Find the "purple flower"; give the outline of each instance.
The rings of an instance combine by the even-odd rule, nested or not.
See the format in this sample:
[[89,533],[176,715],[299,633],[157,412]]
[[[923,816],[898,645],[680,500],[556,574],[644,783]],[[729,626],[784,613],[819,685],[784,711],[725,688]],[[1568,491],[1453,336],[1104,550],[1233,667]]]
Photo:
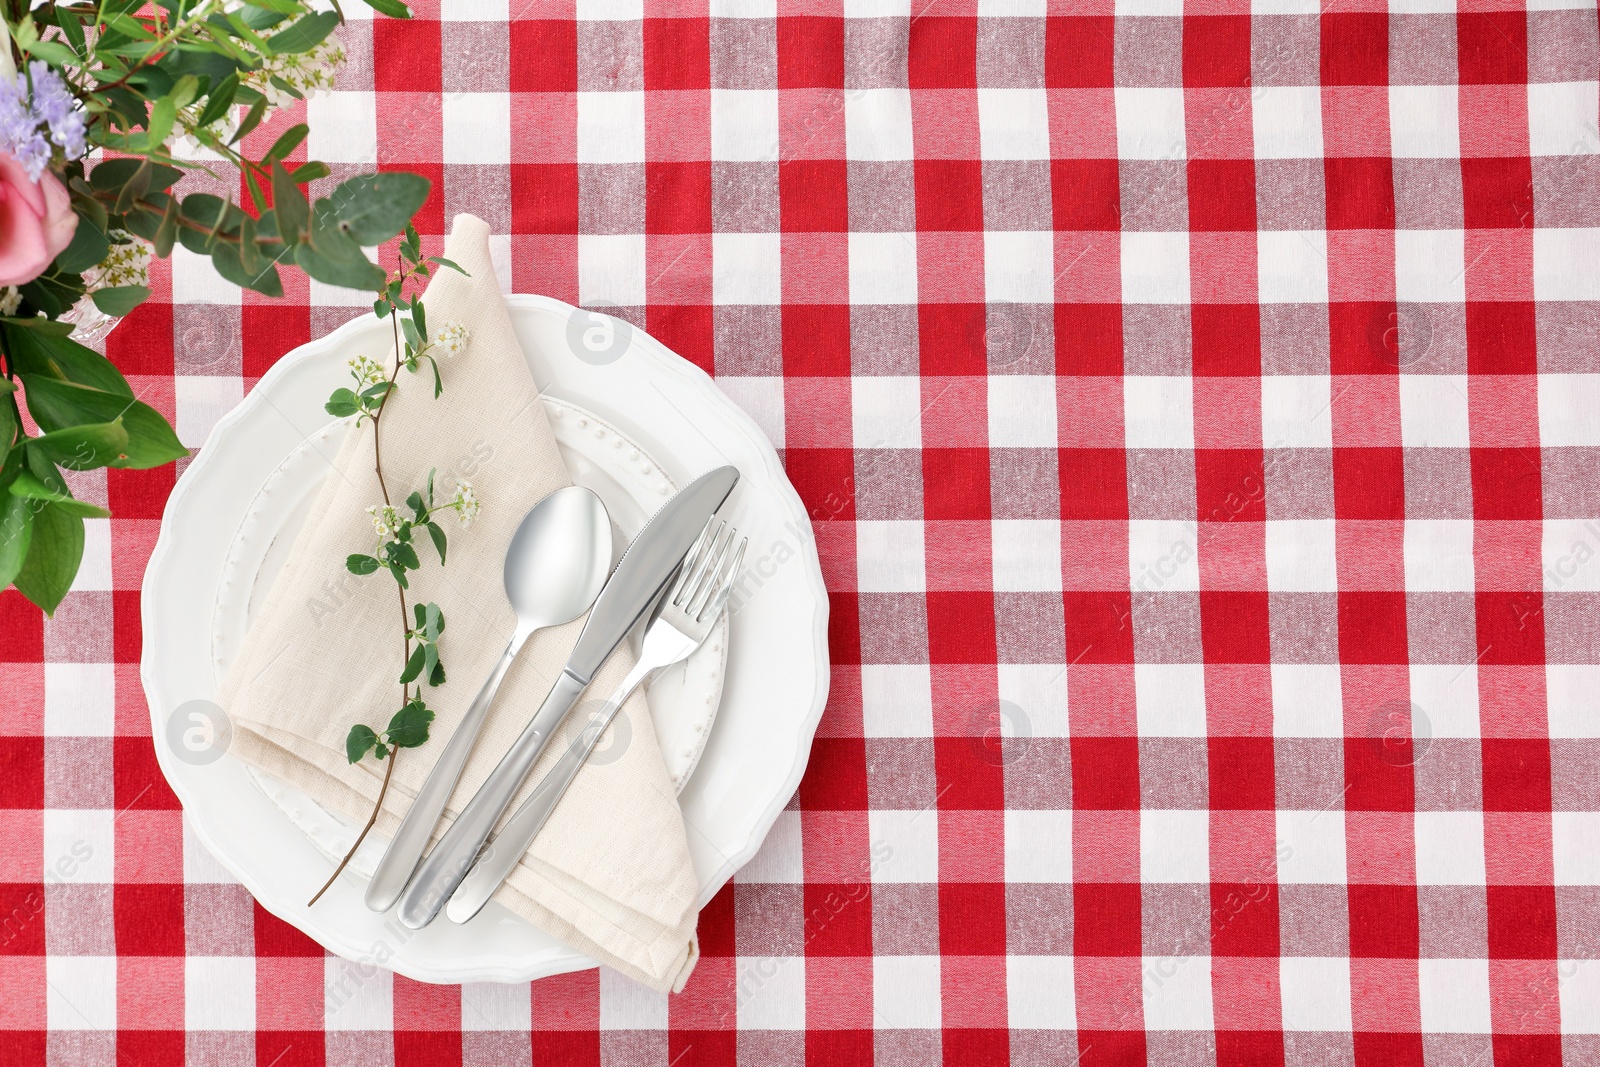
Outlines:
[[67,158],[76,159],[84,153],[86,132],[83,113],[60,76],[43,61],[35,60],[29,64],[33,85],[33,113],[35,120],[48,126],[53,141],[62,148]]

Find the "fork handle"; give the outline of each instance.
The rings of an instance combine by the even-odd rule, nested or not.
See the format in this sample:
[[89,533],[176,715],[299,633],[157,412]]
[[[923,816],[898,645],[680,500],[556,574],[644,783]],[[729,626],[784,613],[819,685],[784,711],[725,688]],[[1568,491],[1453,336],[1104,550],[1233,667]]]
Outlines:
[[481,910],[519,861],[553,812],[625,701],[657,665],[640,660],[608,699],[600,711],[574,740],[482,853],[446,905],[446,915],[455,923],[465,923]]

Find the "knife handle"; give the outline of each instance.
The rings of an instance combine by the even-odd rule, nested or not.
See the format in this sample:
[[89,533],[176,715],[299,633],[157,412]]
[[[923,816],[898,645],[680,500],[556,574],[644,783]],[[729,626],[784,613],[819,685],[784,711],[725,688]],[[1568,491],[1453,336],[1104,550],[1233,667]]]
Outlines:
[[398,912],[402,924],[411,929],[421,929],[434,919],[468,872],[489,835],[533,767],[554,732],[588,684],[563,669],[548,696],[494,770],[426,858],[401,897]]

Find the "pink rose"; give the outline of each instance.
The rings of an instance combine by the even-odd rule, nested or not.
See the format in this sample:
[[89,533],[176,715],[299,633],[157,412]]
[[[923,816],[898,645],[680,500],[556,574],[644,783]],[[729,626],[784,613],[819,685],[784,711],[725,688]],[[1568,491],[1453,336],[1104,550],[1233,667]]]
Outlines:
[[72,241],[78,222],[65,187],[54,174],[44,171],[37,183],[30,179],[24,167],[8,153],[0,152],[0,286],[20,285],[39,276]]

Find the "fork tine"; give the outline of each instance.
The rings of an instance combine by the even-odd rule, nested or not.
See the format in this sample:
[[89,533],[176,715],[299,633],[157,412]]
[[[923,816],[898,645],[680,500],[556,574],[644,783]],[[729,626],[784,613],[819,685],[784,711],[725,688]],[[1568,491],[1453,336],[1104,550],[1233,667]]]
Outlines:
[[691,547],[680,565],[677,579],[663,603],[676,604],[680,595],[693,572],[699,563],[701,550],[711,532],[715,518],[708,520],[700,535]]
[[740,540],[738,547],[726,569],[720,573],[718,586],[696,619],[701,622],[713,622],[723,609],[736,583],[748,541],[747,537]]
[[[736,531],[725,523],[719,529],[719,539],[711,547],[707,555],[705,567],[700,571],[693,589],[685,601],[680,606],[688,616],[695,617],[716,585],[723,561],[736,535]],[[728,532],[726,538],[720,538],[723,528]]]

